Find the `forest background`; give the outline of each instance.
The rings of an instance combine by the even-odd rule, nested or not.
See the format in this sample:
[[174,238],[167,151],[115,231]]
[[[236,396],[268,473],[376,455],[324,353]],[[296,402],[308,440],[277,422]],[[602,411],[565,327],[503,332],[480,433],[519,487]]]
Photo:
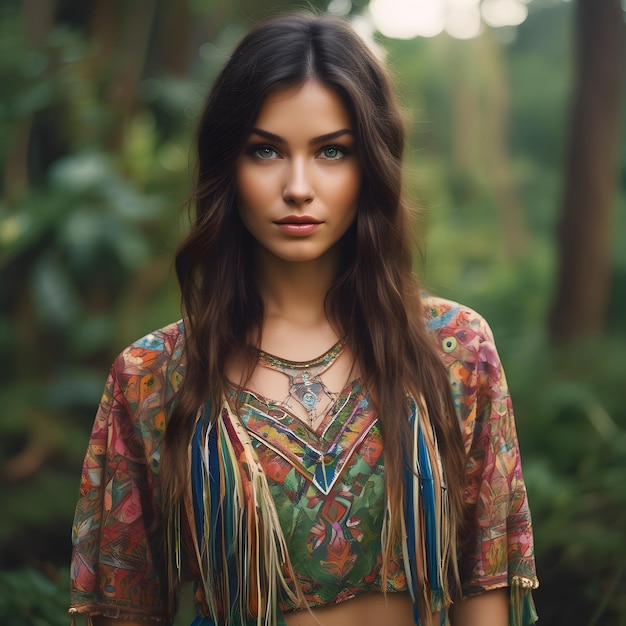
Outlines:
[[[406,182],[411,198],[423,208],[417,227],[424,242],[418,270],[431,291],[477,308],[492,324],[511,387],[535,527],[537,563],[541,584],[535,595],[542,625],[626,625],[626,325],[626,196],[624,6],[617,0],[497,0],[522,5],[528,16],[516,25],[494,27],[483,23],[473,36],[387,37],[373,31],[366,1],[320,0],[309,5],[354,17],[360,30],[373,37],[398,77],[398,87],[411,129]],[[82,460],[95,411],[111,361],[129,342],[181,316],[171,257],[186,227],[183,203],[190,184],[190,142],[207,87],[237,39],[259,18],[303,3],[256,0],[90,0],[1,0],[0,11],[0,624],[66,625],[70,531]],[[482,9],[496,0],[447,0],[449,7],[482,3]],[[188,608],[176,623],[188,623]]]

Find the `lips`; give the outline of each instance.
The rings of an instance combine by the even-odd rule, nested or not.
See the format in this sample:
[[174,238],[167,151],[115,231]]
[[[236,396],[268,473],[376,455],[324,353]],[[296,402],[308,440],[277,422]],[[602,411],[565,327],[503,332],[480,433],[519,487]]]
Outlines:
[[300,216],[290,215],[275,221],[276,224],[319,224],[322,222],[310,216]]
[[310,216],[300,216],[290,215],[275,221],[274,223],[279,230],[286,236],[291,237],[306,237],[313,234],[320,228],[323,222]]

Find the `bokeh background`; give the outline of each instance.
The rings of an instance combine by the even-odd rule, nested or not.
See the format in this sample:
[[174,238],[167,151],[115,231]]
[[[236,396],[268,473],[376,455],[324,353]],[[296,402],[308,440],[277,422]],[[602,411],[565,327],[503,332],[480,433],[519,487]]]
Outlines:
[[[626,77],[624,5],[618,0],[350,0],[318,1],[308,5],[350,18],[392,67],[411,131],[407,162],[407,191],[421,211],[416,225],[424,245],[415,266],[433,292],[471,305],[485,315],[493,327],[511,386],[536,534],[536,553],[541,585],[535,596],[543,625],[626,625],[626,135],[624,122]],[[187,224],[184,200],[189,187],[190,140],[207,88],[235,42],[258,19],[303,3],[254,0],[0,0],[0,624],[66,625],[70,529],[84,450],[110,363],[127,343],[181,316],[171,257]]]

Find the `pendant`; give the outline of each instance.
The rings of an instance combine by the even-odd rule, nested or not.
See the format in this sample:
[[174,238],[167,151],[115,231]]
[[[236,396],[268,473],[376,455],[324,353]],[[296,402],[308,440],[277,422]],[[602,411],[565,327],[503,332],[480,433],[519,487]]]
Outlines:
[[[344,340],[340,340],[323,354],[316,358],[305,362],[291,361],[285,360],[265,352],[261,351],[259,355],[259,364],[270,369],[281,373],[289,379],[289,390],[285,405],[289,406],[290,399],[297,401],[307,412],[311,429],[319,418],[317,411],[318,407],[325,398],[329,401],[328,412],[332,407],[337,395],[328,389],[320,377],[325,371],[331,367],[345,348]],[[326,415],[326,411],[322,417]]]

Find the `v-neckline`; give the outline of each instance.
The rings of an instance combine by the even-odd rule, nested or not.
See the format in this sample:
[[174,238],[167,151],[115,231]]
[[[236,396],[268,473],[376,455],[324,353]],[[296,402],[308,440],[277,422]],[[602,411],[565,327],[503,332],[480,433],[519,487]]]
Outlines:
[[[313,482],[321,492],[327,494],[335,483],[346,463],[377,421],[369,395],[358,377],[348,383],[339,394],[334,408],[316,430],[312,430],[286,406],[274,403],[253,390],[243,389],[239,396],[241,409],[239,415],[252,438],[281,456],[300,473]],[[237,391],[232,388],[230,396],[230,403],[237,397]]]
[[[342,409],[342,406],[345,402],[345,395],[349,396],[356,387],[362,388],[363,384],[359,378],[355,378],[346,383],[344,387],[339,391],[331,409],[327,411],[322,421],[314,428],[307,424],[293,409],[283,402],[268,398],[259,392],[245,387],[241,389],[240,398],[251,397],[256,399],[259,403],[264,405],[271,413],[282,412],[299,425],[311,435],[318,439],[323,439],[326,433]],[[231,391],[236,397],[237,391],[235,387],[231,384]]]

